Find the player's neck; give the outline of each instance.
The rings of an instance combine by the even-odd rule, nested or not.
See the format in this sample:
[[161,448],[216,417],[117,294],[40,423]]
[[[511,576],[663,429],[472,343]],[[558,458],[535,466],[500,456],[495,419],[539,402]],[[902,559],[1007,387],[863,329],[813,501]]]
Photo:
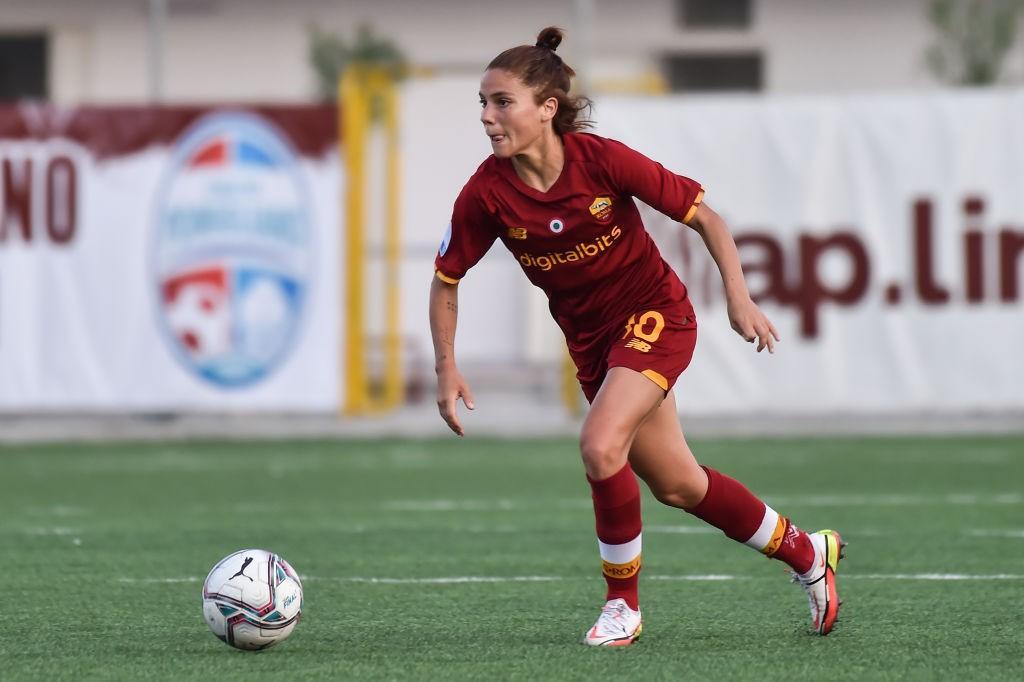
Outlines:
[[552,131],[547,131],[528,147],[511,158],[512,165],[520,179],[528,186],[542,192],[546,192],[553,186],[560,176],[564,165],[564,146],[561,138]]

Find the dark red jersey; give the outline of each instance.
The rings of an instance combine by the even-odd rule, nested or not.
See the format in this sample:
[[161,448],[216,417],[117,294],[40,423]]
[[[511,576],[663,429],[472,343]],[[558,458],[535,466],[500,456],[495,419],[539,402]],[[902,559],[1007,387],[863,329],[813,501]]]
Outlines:
[[438,278],[453,284],[486,253],[497,237],[519,262],[530,281],[547,294],[552,315],[565,334],[571,349],[590,345],[613,324],[618,325],[635,312],[686,299],[686,289],[662,257],[644,227],[633,196],[677,221],[689,221],[704,195],[699,183],[676,174],[619,142],[591,134],[571,133],[564,135],[564,165],[558,180],[546,193],[531,188],[518,177],[510,161],[490,156],[476,171],[457,198],[450,227],[435,261]]

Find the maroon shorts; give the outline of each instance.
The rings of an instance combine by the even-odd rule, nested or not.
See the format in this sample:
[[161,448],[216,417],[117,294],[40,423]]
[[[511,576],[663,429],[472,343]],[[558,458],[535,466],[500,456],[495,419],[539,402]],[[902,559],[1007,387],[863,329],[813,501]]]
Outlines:
[[667,393],[691,361],[696,342],[697,323],[689,298],[660,306],[648,307],[627,316],[602,339],[586,348],[574,351],[570,345],[570,352],[578,370],[577,377],[588,402],[593,401],[611,367],[628,367],[647,377]]

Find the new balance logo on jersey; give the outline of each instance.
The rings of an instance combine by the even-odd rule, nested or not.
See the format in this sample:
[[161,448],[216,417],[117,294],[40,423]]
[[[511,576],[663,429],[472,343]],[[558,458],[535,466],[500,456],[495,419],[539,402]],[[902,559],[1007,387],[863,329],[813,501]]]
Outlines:
[[527,231],[525,227],[512,227],[508,228],[508,237],[510,238],[519,240],[523,240],[527,239]]
[[524,253],[519,256],[519,260],[524,268],[537,267],[544,271],[548,271],[557,265],[579,261],[590,257],[597,256],[612,246],[622,233],[618,226],[614,226],[611,231],[588,242],[582,242],[576,245],[574,249],[567,251],[555,252],[539,255]]

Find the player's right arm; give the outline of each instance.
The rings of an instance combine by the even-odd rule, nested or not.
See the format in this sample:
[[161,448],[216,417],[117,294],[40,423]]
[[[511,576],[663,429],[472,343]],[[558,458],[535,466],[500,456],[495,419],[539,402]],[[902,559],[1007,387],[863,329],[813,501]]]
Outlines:
[[459,436],[465,435],[457,413],[457,403],[460,397],[468,409],[474,409],[474,403],[468,384],[457,369],[454,352],[454,339],[457,322],[458,300],[458,282],[450,283],[435,275],[431,286],[429,304],[429,314],[431,331],[435,355],[435,370],[438,378],[437,401],[439,412],[451,429]]
[[478,177],[480,170],[461,191],[455,203],[452,218],[435,259],[435,274],[430,291],[429,311],[431,331],[435,354],[435,368],[438,380],[437,401],[439,412],[451,429],[461,437],[465,433],[457,415],[457,403],[460,397],[468,409],[474,409],[474,402],[468,385],[455,365],[454,344],[458,307],[458,283],[467,271],[476,264],[489,249],[497,237],[494,220],[481,198]]

